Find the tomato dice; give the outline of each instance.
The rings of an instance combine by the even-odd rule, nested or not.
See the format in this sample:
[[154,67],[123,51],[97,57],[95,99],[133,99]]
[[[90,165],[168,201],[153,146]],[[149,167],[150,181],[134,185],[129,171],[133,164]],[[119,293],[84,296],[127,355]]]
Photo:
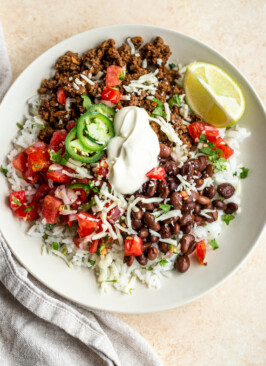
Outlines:
[[122,79],[123,81],[124,79],[124,74],[122,69],[120,66],[112,65],[107,68],[106,81],[106,86],[109,87],[116,86],[120,84]]
[[42,208],[42,217],[46,219],[47,223],[52,224],[54,224],[58,222],[59,213],[59,209],[60,207],[63,203],[61,200],[55,197],[50,195],[46,195],[44,199],[43,205]]
[[61,105],[65,105],[66,101],[66,98],[65,93],[63,88],[59,88],[57,92],[57,99],[58,103],[63,104]]
[[195,141],[199,140],[201,134],[204,134],[209,142],[214,144],[216,148],[222,150],[222,157],[226,159],[233,155],[234,151],[228,145],[221,137],[218,130],[213,126],[209,124],[201,122],[194,122],[188,126],[189,131],[191,136]]
[[81,238],[85,237],[97,231],[101,226],[101,220],[99,219],[95,216],[84,211],[78,213],[77,216],[79,226],[78,230],[77,230]]
[[141,238],[136,235],[132,236],[134,237],[127,237],[125,241],[124,242],[124,252],[125,256],[138,256],[142,254],[143,252],[143,243]]
[[154,168],[145,175],[151,179],[163,180],[163,181],[165,180],[165,176],[166,172],[163,166],[159,166],[159,167]]
[[63,172],[64,171],[66,171],[73,174],[74,172],[73,170],[69,168],[64,166],[64,168],[62,165],[62,168],[58,170],[48,170],[46,174],[46,177],[51,180],[57,182],[62,183],[66,183],[71,181],[72,177],[71,177]]
[[208,263],[204,262],[206,251],[206,245],[204,241],[202,240],[203,241],[199,241],[196,245],[196,252],[199,262],[203,265],[208,265],[206,264]]
[[26,168],[26,166],[27,156],[25,152],[20,152],[15,158],[12,163],[14,167],[14,168],[23,173],[25,172]]
[[89,248],[89,252],[95,254],[97,253],[97,251],[99,244],[99,240],[94,240],[90,243]]
[[108,164],[106,160],[107,159],[102,159],[99,164],[98,166],[93,169],[94,173],[103,177],[106,177],[107,176],[109,171]]
[[26,221],[34,221],[36,220],[38,216],[37,205],[33,202],[27,205],[24,204],[14,211],[14,214],[18,217],[23,219]]
[[25,152],[28,156],[27,160],[27,164],[31,167],[33,173],[40,171],[44,171],[47,170],[50,164],[50,159],[48,151],[46,145],[42,142],[37,142],[25,150]]
[[76,126],[77,122],[75,121],[69,121],[66,126],[67,131],[70,132],[70,130],[71,130]]
[[38,188],[33,198],[34,203],[35,202],[39,202],[42,198],[43,199],[46,194],[50,191],[50,189],[48,185],[44,183],[42,183]]
[[122,94],[117,90],[112,88],[106,87],[105,86],[102,92],[101,97],[101,98],[107,100],[111,101],[113,103],[118,103],[120,99]]
[[10,207],[11,209],[15,209],[20,207],[24,204],[26,200],[25,191],[23,190],[19,191],[10,193]]
[[64,143],[67,135],[67,131],[62,129],[63,130],[58,130],[54,132],[52,137],[50,141],[49,148],[49,150],[55,151],[56,152],[63,149],[65,145]]

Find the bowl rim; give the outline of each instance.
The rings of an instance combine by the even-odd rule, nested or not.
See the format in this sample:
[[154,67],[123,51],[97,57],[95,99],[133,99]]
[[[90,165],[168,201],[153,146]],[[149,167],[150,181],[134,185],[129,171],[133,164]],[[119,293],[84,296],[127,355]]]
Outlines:
[[[82,35],[88,34],[92,31],[101,31],[119,28],[139,28],[153,30],[157,32],[164,31],[182,37],[198,44],[199,46],[204,48],[224,61],[231,66],[241,79],[249,86],[255,98],[264,112],[264,117],[266,117],[266,111],[265,107],[254,87],[236,66],[213,47],[191,36],[175,30],[153,25],[139,24],[119,24],[117,25],[109,25],[102,27],[93,28],[76,34],[62,40],[46,50],[36,58],[21,72],[13,82],[6,93],[0,104],[0,113],[1,111],[2,107],[11,92],[11,89],[14,89],[19,82],[25,72],[33,65],[38,62],[41,57],[51,52],[59,46],[63,46],[66,43],[80,37]],[[158,306],[154,305],[152,310],[146,309],[140,310],[142,311],[111,310],[104,306],[97,307],[88,305],[81,301],[75,300],[59,291],[54,289],[48,285],[19,259],[14,252],[12,247],[5,238],[4,234],[1,229],[0,232],[12,253],[20,264],[36,279],[42,284],[60,296],[85,308],[96,310],[122,314],[144,314],[163,311],[185,305],[198,299],[209,293],[221,285],[237,271],[254,251],[261,239],[266,228],[266,222],[265,222],[261,229],[257,234],[257,239],[235,267],[226,274],[222,279],[217,281],[216,283],[200,293],[190,297],[186,300],[182,302],[182,304]]]

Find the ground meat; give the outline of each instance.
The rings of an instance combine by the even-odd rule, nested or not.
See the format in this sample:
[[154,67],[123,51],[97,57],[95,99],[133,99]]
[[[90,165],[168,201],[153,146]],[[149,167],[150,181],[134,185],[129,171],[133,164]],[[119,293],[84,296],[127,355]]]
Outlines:
[[[69,121],[78,119],[85,111],[83,104],[82,94],[88,95],[91,99],[93,103],[98,102],[101,98],[101,94],[105,85],[105,74],[109,65],[117,65],[125,68],[125,80],[119,85],[119,89],[122,94],[126,94],[124,86],[129,85],[132,80],[137,80],[143,75],[154,71],[155,66],[158,70],[157,77],[159,81],[156,93],[153,96],[164,103],[168,101],[174,94],[182,94],[185,92],[177,86],[176,81],[179,77],[178,71],[170,69],[166,64],[171,52],[170,48],[164,42],[160,37],[156,37],[154,40],[143,45],[143,37],[136,36],[130,38],[135,48],[135,54],[131,54],[131,49],[127,43],[123,43],[120,47],[116,48],[116,44],[115,40],[111,39],[106,40],[96,47],[87,51],[81,55],[69,51],[58,59],[55,66],[56,71],[54,76],[49,79],[44,79],[40,88],[39,93],[45,96],[41,102],[39,113],[42,119],[48,123],[47,127],[40,132],[39,138],[48,143],[54,129],[64,129]],[[147,99],[147,93],[144,89],[141,93],[134,94],[130,94],[130,100],[121,100],[117,103],[116,108],[120,109],[127,106],[139,106],[143,108],[151,115],[157,105],[153,100]],[[183,142],[190,148],[192,143],[187,127],[182,123],[180,116],[178,107],[174,106],[171,111],[171,119],[173,127],[180,137]],[[70,107],[66,110],[64,105],[57,102],[57,90],[63,87],[66,97],[71,99]],[[156,122],[151,122],[152,127],[158,136],[160,142],[169,143],[166,135],[160,130],[160,126]],[[98,74],[100,77],[92,83],[88,83],[81,75],[90,79]],[[198,116],[194,115],[193,120],[199,120]],[[147,60],[147,65],[143,65],[143,60]]]

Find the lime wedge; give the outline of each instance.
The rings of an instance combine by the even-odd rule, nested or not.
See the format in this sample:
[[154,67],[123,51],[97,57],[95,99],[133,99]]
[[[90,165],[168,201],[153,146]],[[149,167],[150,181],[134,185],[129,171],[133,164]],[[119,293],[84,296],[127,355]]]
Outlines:
[[215,65],[199,62],[189,64],[184,76],[184,86],[187,102],[192,110],[203,118],[207,122],[219,128],[227,127],[235,123],[240,119],[244,112],[245,106],[244,98],[241,90],[234,80],[221,69]]

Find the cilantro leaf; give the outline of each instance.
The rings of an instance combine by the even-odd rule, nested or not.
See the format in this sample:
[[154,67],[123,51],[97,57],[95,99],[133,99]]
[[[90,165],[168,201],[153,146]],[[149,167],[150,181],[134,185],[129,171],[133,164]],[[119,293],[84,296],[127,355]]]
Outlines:
[[20,207],[21,206],[23,205],[21,203],[16,197],[12,196],[12,201]]
[[202,143],[206,143],[207,142],[207,138],[205,134],[201,134],[200,137],[200,142]]
[[166,213],[169,211],[170,211],[171,207],[173,207],[173,205],[167,204],[159,204],[159,208],[163,210],[165,214]]
[[212,239],[209,243],[213,248],[213,250],[215,250],[219,248],[219,246],[216,240],[217,239]]
[[116,280],[107,280],[103,282],[109,282],[114,283],[118,281]]
[[231,214],[226,214],[222,215],[222,221],[223,221],[227,224],[225,225],[229,225],[230,221],[236,218],[235,217],[235,216]]
[[54,228],[55,224],[46,224],[46,228],[49,230],[52,230]]
[[179,108],[181,105],[181,100],[178,94],[175,94],[168,102],[170,108],[171,108],[175,105],[177,105]]
[[88,261],[92,266],[97,262],[94,260],[89,259]]
[[1,172],[6,176],[7,176],[8,170],[1,165]]
[[156,116],[157,115],[163,117],[165,117],[167,115],[164,110],[163,102],[160,101],[155,98],[154,98],[151,100],[157,104],[157,107],[153,110],[152,115],[152,116]]
[[92,103],[91,104],[91,99],[86,95],[82,94],[81,96],[83,99],[83,107],[87,109],[88,111],[88,109],[91,105]]
[[53,241],[52,246],[54,250],[58,250],[59,244],[55,242],[54,243]]
[[23,125],[18,122],[16,124],[18,128],[23,129]]
[[32,211],[35,207],[36,206],[32,206],[28,207],[24,209],[24,213],[26,213]]
[[222,158],[223,151],[220,149],[216,148],[214,143],[211,143],[207,141],[205,141],[205,138],[203,134],[200,135],[201,142],[205,143],[204,144],[204,147],[200,149],[199,148],[199,152],[209,156],[210,163],[211,162],[212,162],[216,168],[216,171],[226,170],[227,169],[225,165],[223,163],[227,161],[225,158]]
[[242,172],[240,174],[240,178],[243,179],[244,179],[248,177],[248,174],[250,169],[248,168],[243,167],[241,168]]
[[168,264],[168,261],[164,258],[162,259],[161,259],[159,263],[160,265],[160,266],[164,267],[167,262]]
[[237,172],[236,170],[233,174],[233,176],[237,176]]
[[177,67],[177,65],[173,63],[170,63],[169,66],[170,69],[173,69]]
[[48,237],[47,233],[46,235],[45,233],[42,237],[45,241]]
[[50,160],[55,163],[57,163],[61,165],[66,165],[67,162],[69,158],[69,156],[66,152],[63,156],[61,154],[60,156],[61,150],[61,149],[57,152],[51,151],[50,154]]

